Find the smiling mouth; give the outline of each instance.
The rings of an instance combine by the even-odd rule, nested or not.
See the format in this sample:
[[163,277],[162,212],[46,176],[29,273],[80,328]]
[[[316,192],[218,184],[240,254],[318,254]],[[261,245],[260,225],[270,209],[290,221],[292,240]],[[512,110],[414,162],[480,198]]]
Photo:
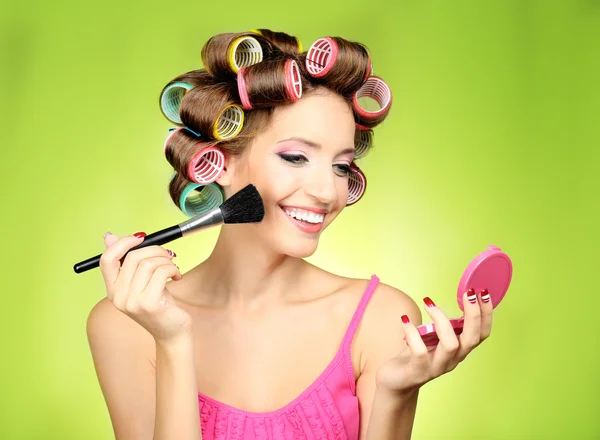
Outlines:
[[285,215],[290,221],[293,224],[299,229],[304,232],[316,234],[322,230],[325,214],[316,213],[296,208],[281,207],[281,209]]

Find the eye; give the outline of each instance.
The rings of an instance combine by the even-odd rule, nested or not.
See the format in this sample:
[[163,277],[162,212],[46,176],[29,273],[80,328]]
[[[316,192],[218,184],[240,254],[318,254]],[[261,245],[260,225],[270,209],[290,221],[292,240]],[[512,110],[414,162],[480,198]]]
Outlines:
[[341,176],[348,176],[351,171],[350,166],[346,164],[334,164],[334,168],[336,169],[336,173],[340,175]]
[[308,160],[305,156],[298,154],[286,154],[280,153],[279,156],[285,161],[293,164],[300,165],[308,161]]

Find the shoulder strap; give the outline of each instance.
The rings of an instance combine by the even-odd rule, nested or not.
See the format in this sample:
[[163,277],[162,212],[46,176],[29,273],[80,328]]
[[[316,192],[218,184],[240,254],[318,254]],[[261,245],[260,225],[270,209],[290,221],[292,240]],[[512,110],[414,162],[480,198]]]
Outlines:
[[379,283],[379,278],[375,275],[372,276],[354,314],[343,340],[340,349],[342,352],[342,360],[347,377],[350,390],[355,396],[356,392],[356,382],[354,374],[350,349],[352,341],[364,312],[367,305]]
[[372,275],[371,279],[360,301],[347,330],[342,343],[342,348],[346,351],[350,346],[356,331],[366,307],[376,288],[379,283],[379,279],[376,275]]

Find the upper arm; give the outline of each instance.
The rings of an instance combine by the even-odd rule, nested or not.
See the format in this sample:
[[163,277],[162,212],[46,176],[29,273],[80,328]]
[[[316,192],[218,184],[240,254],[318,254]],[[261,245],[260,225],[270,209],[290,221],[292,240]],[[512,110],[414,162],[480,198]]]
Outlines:
[[154,340],[150,334],[133,320],[116,308],[109,300],[105,298],[94,306],[87,319],[87,335],[98,380],[107,405],[116,440],[152,440],[154,431],[155,397],[155,374],[152,362],[154,354]]
[[412,298],[403,292],[390,286],[380,283],[372,297],[362,319],[361,329],[359,339],[364,360],[360,375],[357,381],[356,391],[360,407],[360,431],[359,440],[365,440],[376,388],[376,374],[382,364],[398,355],[406,346],[401,319],[401,315],[408,315],[412,323],[417,326],[422,324],[422,316],[420,310]]

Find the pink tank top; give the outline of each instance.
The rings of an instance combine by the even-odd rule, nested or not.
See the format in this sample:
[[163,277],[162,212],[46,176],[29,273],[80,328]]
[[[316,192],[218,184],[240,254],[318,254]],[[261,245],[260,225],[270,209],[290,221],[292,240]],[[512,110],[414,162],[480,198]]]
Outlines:
[[373,275],[361,299],[342,341],[341,345],[332,361],[313,383],[296,398],[285,406],[275,411],[258,413],[243,411],[215,400],[198,392],[199,410],[203,440],[358,440],[359,428],[359,408],[350,348],[356,330],[367,304],[379,282],[378,276]]

